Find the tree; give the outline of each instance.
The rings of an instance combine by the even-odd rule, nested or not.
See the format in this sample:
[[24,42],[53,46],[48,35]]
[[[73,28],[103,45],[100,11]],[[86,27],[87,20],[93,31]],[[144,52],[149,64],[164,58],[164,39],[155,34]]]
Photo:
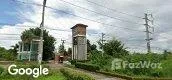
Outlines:
[[90,42],[91,41],[87,39],[87,52],[89,53],[94,50],[97,50],[97,46],[95,44],[91,44]]
[[[54,45],[56,40],[55,39],[55,38],[50,35],[49,36],[49,32],[45,30],[43,32],[43,35],[44,33],[43,38],[44,42],[42,43],[44,44],[43,47],[43,60],[47,60],[55,58],[54,57],[54,53],[53,52],[55,48],[55,46]],[[22,32],[21,38],[23,42],[24,41],[30,42],[31,40],[36,38],[37,39],[41,38],[40,37],[41,29],[37,28],[30,28],[29,30],[24,30],[26,31]]]
[[68,48],[67,54],[70,55],[72,54],[72,48]]
[[101,38],[100,40],[96,42],[98,43],[100,49],[103,49],[103,45],[101,41]]
[[91,45],[91,50],[94,51],[92,50],[97,50],[97,46],[94,44]]
[[65,46],[61,44],[59,47],[59,48],[58,52],[61,53],[63,53],[65,56],[66,50],[64,47]]
[[3,56],[6,51],[7,50],[3,47],[0,47],[0,58],[3,58]]
[[14,57],[18,56],[17,55],[17,51],[19,50],[16,50],[20,47],[18,46],[20,45],[16,44],[12,46],[11,47],[13,48],[8,50],[12,53],[13,53]]
[[171,53],[166,50],[165,51],[164,49],[163,56],[166,61],[168,55]]
[[87,52],[89,53],[91,50],[91,45],[89,40],[87,38]]
[[0,47],[0,59],[5,60],[12,60],[16,59],[16,58],[13,53],[9,50],[5,49],[4,47]]
[[111,40],[110,40],[106,43],[103,45],[102,46],[103,49],[106,54],[113,56],[117,58],[120,58],[124,56],[128,55],[128,52],[124,46],[124,44],[122,44],[122,42],[118,40],[114,39],[113,39]]

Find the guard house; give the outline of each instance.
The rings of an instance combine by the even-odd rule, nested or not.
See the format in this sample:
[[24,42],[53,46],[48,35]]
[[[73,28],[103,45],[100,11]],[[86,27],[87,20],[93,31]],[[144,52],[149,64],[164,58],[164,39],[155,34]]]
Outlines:
[[38,48],[39,40],[37,39],[33,39],[30,41],[20,41],[19,44],[18,54],[17,59],[20,60],[29,60],[27,61],[33,60],[37,60],[38,52]]
[[82,60],[86,60],[87,58],[87,49],[86,34],[86,29],[87,25],[81,24],[77,24],[71,28],[72,30],[72,59]]

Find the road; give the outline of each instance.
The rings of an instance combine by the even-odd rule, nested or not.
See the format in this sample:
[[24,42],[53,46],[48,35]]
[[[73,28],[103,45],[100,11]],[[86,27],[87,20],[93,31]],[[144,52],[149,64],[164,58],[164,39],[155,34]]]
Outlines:
[[[122,78],[112,77],[112,76],[107,76],[99,73],[91,72],[86,70],[83,70],[83,69],[74,68],[74,70],[77,70],[78,71],[86,74],[91,76],[94,77],[96,80],[125,80],[125,79],[121,79]],[[60,69],[61,68],[64,67],[62,64],[54,64],[54,63],[49,64],[50,67],[52,68],[57,68],[57,69]],[[73,69],[73,68],[72,68]]]

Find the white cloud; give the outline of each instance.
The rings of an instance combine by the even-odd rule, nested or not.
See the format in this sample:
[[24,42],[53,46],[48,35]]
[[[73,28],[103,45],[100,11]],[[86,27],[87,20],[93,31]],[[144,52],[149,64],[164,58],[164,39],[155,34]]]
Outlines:
[[[104,25],[91,21],[82,19],[59,11],[46,8],[45,13],[45,27],[50,28],[64,30],[64,31],[55,30],[51,30],[47,29],[51,35],[55,37],[57,40],[56,49],[60,43],[61,45],[61,39],[66,39],[66,45],[68,48],[71,44],[71,27],[78,23],[82,23],[88,25],[88,33],[87,37],[92,43],[96,43],[100,36],[99,36],[101,32],[105,32],[108,37],[113,37],[115,36],[121,40],[125,43],[127,47],[134,48],[136,48],[132,45],[140,46],[138,45],[145,46],[145,40],[144,42],[145,37],[145,33],[141,32],[133,31],[117,27],[113,26],[115,27]],[[135,15],[139,16],[144,17],[144,12],[154,12],[156,15],[155,19],[159,17],[160,16],[161,19],[154,20],[157,22],[161,24],[167,20],[171,20],[171,18],[167,17],[165,18],[167,19],[161,18],[166,14],[170,15],[165,8],[168,6],[168,8],[172,7],[169,3],[170,3],[170,0],[168,1],[154,0],[139,1],[141,0],[116,0],[106,1],[102,0],[96,1],[98,0],[93,0],[93,2],[95,2],[99,3],[104,6],[126,12],[129,14]],[[145,27],[142,25],[135,25],[106,17],[78,8],[59,0],[47,0],[47,6],[49,6],[62,11],[80,16],[90,19],[122,27],[134,29],[144,31]],[[20,34],[24,29],[28,29],[28,27],[21,27],[21,25],[32,25],[39,26],[41,19],[42,7],[40,6],[30,5],[29,8],[25,9],[20,9],[19,7],[18,11],[20,11],[17,15],[20,20],[25,21],[21,24],[17,24],[14,26],[8,26],[6,25],[1,28],[0,29],[0,33],[9,34]],[[90,3],[84,0],[64,0],[67,2],[81,6],[85,8],[89,8],[91,10],[115,17],[119,17],[119,18],[128,20],[144,24],[142,19],[133,18],[132,16],[129,16],[111,11],[100,7]],[[160,30],[164,30],[164,27],[155,27],[158,33],[155,34],[154,38],[155,38],[151,45],[154,47],[158,47],[165,48],[172,47],[170,44],[172,44],[170,41],[172,36],[170,35],[172,32],[170,31],[164,33]],[[7,48],[10,48],[10,46],[15,44],[18,40],[12,41],[14,40],[0,40],[0,46],[3,46]],[[14,36],[18,38],[16,39],[20,39],[19,35],[0,35],[0,38],[4,39],[7,38],[14,37]],[[43,0],[32,0],[29,2],[33,3],[42,4]],[[140,48],[136,50],[142,50],[146,51],[145,47],[138,47]],[[167,22],[166,30],[167,29],[171,29]],[[167,39],[166,39],[162,37],[167,37]],[[26,0],[20,0],[23,1],[28,1]],[[93,33],[98,33],[96,34],[91,34]],[[21,5],[24,6],[28,6],[26,5]],[[159,16],[157,17],[158,14]]]
[[[66,45],[68,48],[71,44],[71,30],[70,28],[74,26],[74,25],[78,23],[82,23],[87,25],[89,26],[88,29],[91,30],[100,30],[100,27],[98,26],[102,26],[100,24],[86,20],[85,20],[78,18],[71,16],[73,17],[57,17],[58,15],[62,15],[58,13],[54,13],[57,12],[51,9],[47,8],[46,7],[45,14],[45,27],[50,28],[63,30],[67,30],[65,31],[51,30],[47,29],[51,35],[55,37],[57,41],[56,48],[57,48],[60,43],[61,45],[61,39],[65,39],[66,41]],[[0,30],[0,33],[7,34],[22,34],[20,33],[29,27],[21,27],[21,25],[25,25],[32,26],[30,25],[38,26],[41,21],[41,17],[42,7],[40,6],[31,5],[33,6],[29,8],[34,10],[32,11],[30,11],[24,12],[28,9],[24,10],[20,10],[20,12],[19,13],[26,13],[21,15],[19,14],[18,14],[21,21],[26,19],[30,21],[29,22],[27,21],[21,24],[17,24],[14,26],[6,26],[8,25],[3,26]],[[78,15],[82,15],[84,14],[80,11],[78,12],[75,8],[71,7],[64,7],[64,5],[67,5],[63,3],[63,2],[55,0],[50,0],[52,1],[47,1],[47,6],[48,6],[61,10],[70,9],[68,10],[74,11]],[[5,48],[10,48],[11,45],[13,45],[19,41],[20,40],[11,41],[13,40],[0,40],[0,46],[7,47]],[[0,35],[1,39],[6,39],[4,38],[10,39],[14,39],[11,37],[16,37],[16,39],[20,39],[20,35]],[[34,3],[42,4],[42,0],[34,0],[29,3],[31,3],[36,2]],[[28,5],[24,5],[22,6],[26,6]],[[87,16],[85,15],[85,17],[89,17]],[[84,2],[83,5],[84,7]],[[66,15],[68,14],[63,14]],[[80,12],[82,13],[79,13]]]

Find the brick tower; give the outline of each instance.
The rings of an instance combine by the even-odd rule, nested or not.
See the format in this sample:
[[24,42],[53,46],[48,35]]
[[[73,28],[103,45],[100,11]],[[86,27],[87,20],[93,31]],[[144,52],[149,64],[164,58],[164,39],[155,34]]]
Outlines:
[[81,24],[77,24],[71,28],[72,30],[72,59],[82,60],[86,60],[87,58],[87,44],[86,33],[86,29],[87,25]]

